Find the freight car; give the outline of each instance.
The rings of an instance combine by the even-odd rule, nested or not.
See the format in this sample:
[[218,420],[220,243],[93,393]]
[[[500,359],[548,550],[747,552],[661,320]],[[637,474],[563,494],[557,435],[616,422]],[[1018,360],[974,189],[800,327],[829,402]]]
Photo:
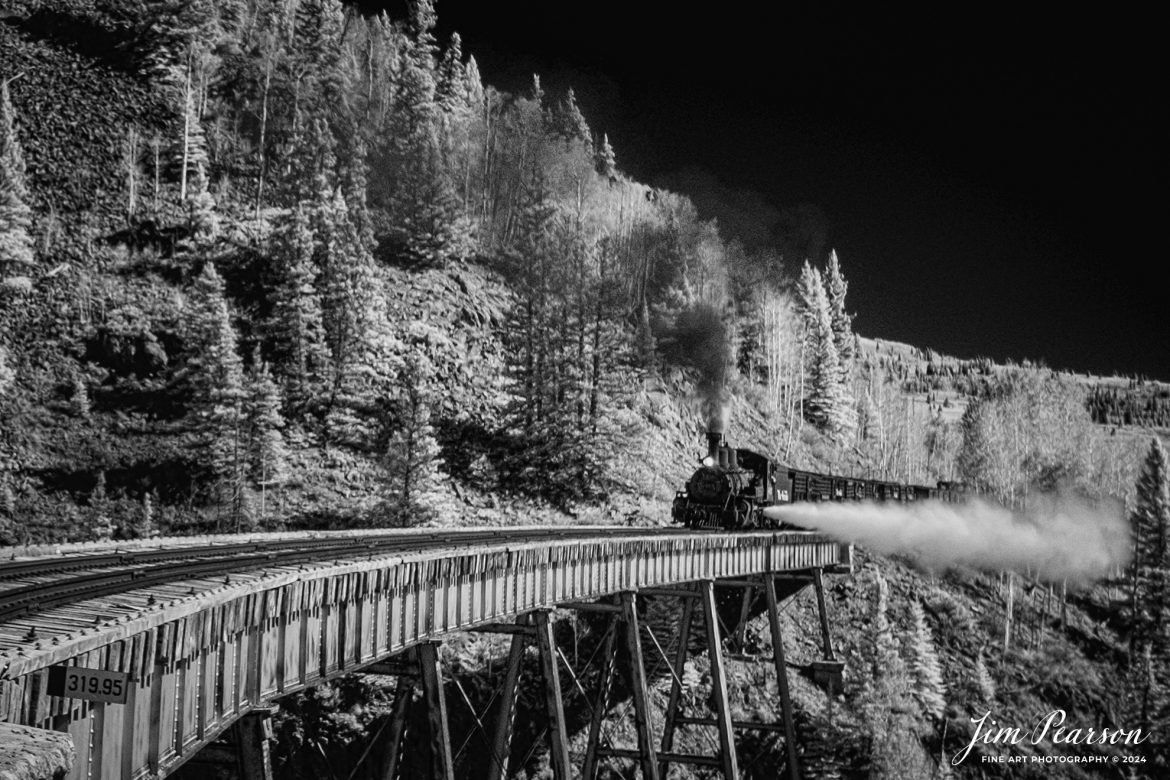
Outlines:
[[805,501],[897,501],[906,502],[930,499],[953,502],[961,500],[965,491],[961,483],[941,482],[934,487],[816,473],[784,466],[748,449],[729,447],[721,433],[708,432],[708,452],[701,465],[677,494],[672,507],[672,521],[691,528],[731,530],[780,527],[780,522],[764,515],[763,510],[772,506]]

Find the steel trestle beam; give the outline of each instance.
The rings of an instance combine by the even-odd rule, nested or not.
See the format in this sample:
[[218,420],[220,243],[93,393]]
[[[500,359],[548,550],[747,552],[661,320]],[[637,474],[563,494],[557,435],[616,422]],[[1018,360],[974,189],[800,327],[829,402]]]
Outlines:
[[437,780],[454,780],[454,769],[442,672],[438,655],[438,643],[426,642],[419,645],[417,650],[423,685],[424,695],[427,705],[433,777]]
[[608,702],[608,696],[614,669],[614,653],[619,619],[618,615],[612,614],[608,622],[602,655],[602,664],[600,672],[597,692],[592,712],[582,774],[583,780],[595,780],[597,773],[597,759],[599,755],[601,730]]
[[626,638],[629,655],[629,663],[635,710],[635,717],[640,761],[644,780],[659,780],[658,763],[656,759],[651,715],[649,690],[640,639],[640,625],[637,612],[636,593],[627,591],[621,594],[623,613],[626,625]]
[[688,640],[696,599],[700,597],[699,593],[692,591],[684,591],[688,597],[682,597],[682,612],[679,631],[679,645],[676,652],[673,667],[672,684],[665,716],[664,731],[661,745],[660,770],[662,777],[666,777],[670,762],[664,757],[672,752],[674,736],[682,689],[681,682],[685,669],[685,664],[688,654]]
[[774,581],[771,576],[764,576],[763,581],[767,605],[770,633],[773,646],[773,657],[781,702],[786,744],[786,753],[790,780],[799,780],[799,772],[796,753],[796,740],[792,705],[783,646],[783,638],[780,625],[777,595]]
[[534,613],[534,620],[544,682],[550,753],[550,761],[556,780],[571,780],[571,764],[568,748],[568,738],[564,716],[564,707],[557,658],[557,647],[553,631],[553,626],[549,610],[539,610]]
[[[512,635],[507,665],[497,713],[492,749],[492,760],[488,766],[487,780],[502,780],[507,776],[507,768],[510,755],[511,739],[517,700],[518,686],[526,643],[526,635],[520,632]],[[518,626],[522,626],[525,618],[521,616]]]
[[[728,693],[725,667],[722,650],[722,643],[718,625],[717,612],[713,581],[707,580],[700,583],[698,587],[701,594],[712,680],[713,692],[716,702],[716,717],[718,724],[721,754],[721,766],[725,780],[738,780],[738,765]],[[745,593],[752,593],[745,588]]]
[[822,569],[816,567],[813,571],[813,582],[816,596],[821,627],[823,648],[826,660],[835,661],[832,644],[826,603]]
[[406,730],[407,718],[415,690],[415,682],[412,676],[403,675],[398,678],[395,699],[393,705],[388,734],[382,747],[382,764],[380,780],[397,780],[403,737]]

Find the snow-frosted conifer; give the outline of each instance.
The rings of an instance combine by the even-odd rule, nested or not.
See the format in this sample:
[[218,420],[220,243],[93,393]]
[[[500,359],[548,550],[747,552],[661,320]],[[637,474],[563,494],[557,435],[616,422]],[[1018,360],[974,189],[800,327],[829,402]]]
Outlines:
[[602,143],[598,146],[595,158],[596,169],[598,174],[609,179],[615,179],[617,174],[616,161],[616,156],[607,134],[603,134]]
[[819,275],[814,271],[817,284],[814,288],[812,317],[813,329],[809,337],[808,367],[810,378],[807,404],[810,418],[821,428],[836,432],[841,426],[839,416],[844,400],[841,390],[839,358],[831,329],[831,317],[823,288],[819,284]]
[[436,97],[439,107],[449,116],[467,110],[467,86],[465,68],[462,61],[462,48],[461,39],[458,33],[453,33],[439,65],[436,89]]
[[391,234],[398,252],[407,260],[427,265],[442,265],[451,260],[468,256],[472,250],[471,225],[462,213],[462,204],[456,193],[455,180],[448,168],[443,133],[443,122],[437,101],[436,46],[433,33],[435,18],[433,4],[428,0],[415,0],[412,16],[413,39],[404,55],[391,113],[388,148],[390,187],[387,206]]
[[398,425],[391,435],[383,459],[388,490],[387,506],[397,523],[404,525],[418,525],[434,517],[437,510],[440,451],[434,432],[432,420],[432,399],[426,386],[427,380],[422,362],[417,358],[410,358],[401,373],[401,389],[398,399]]
[[801,317],[806,345],[808,340],[812,338],[816,331],[819,321],[817,314],[818,299],[823,292],[823,285],[819,271],[812,267],[806,259],[803,265],[795,289],[797,309]]
[[26,169],[21,145],[18,137],[14,110],[10,98],[8,81],[0,81],[0,273],[21,271],[34,263],[33,242],[29,232],[31,225],[31,210],[28,204],[29,193],[27,188]]
[[197,170],[194,176],[192,190],[194,194],[188,199],[188,217],[189,227],[196,246],[206,247],[213,243],[219,236],[220,230],[220,221],[216,209],[215,201],[208,188],[206,177],[202,170]]
[[252,480],[261,490],[259,517],[267,516],[268,490],[278,487],[287,480],[287,450],[282,432],[285,422],[281,412],[281,400],[279,388],[272,377],[267,364],[257,355],[253,362],[252,370],[249,377],[246,411],[249,434],[249,468]]
[[975,691],[979,697],[979,704],[988,709],[993,705],[996,695],[996,686],[993,678],[987,666],[983,652],[979,651],[972,674],[972,681]]
[[197,279],[191,297],[188,331],[193,353],[188,365],[193,423],[202,440],[201,452],[206,453],[208,464],[219,478],[234,519],[239,522],[246,461],[243,403],[245,398],[242,363],[237,350],[237,337],[221,278],[210,262]]
[[90,415],[91,407],[87,385],[83,377],[79,375],[74,375],[72,382],[72,387],[70,403],[71,408],[74,414],[81,418],[86,418]]
[[839,441],[847,440],[854,435],[857,427],[857,412],[851,395],[843,379],[843,373],[834,335],[830,303],[821,274],[806,262],[797,285],[797,303],[804,327],[805,366],[809,380],[806,392],[806,413],[809,420]]
[[[889,587],[880,573],[875,573],[876,594],[869,633],[872,641],[864,649],[863,687],[858,701],[869,741],[869,777],[899,777],[911,760],[920,760],[921,746],[918,740],[916,723],[911,714],[914,710],[911,687],[912,683],[889,615]],[[919,776],[912,773],[904,776]]]
[[1139,650],[1148,643],[1158,657],[1170,646],[1170,565],[1170,477],[1166,452],[1159,439],[1152,439],[1136,485],[1136,494],[1130,519],[1135,549],[1132,577],[1134,614],[1132,632],[1133,646]]
[[549,130],[567,144],[579,143],[584,144],[587,150],[592,151],[591,131],[578,105],[573,89],[570,87],[561,102],[552,109],[548,120]]
[[830,254],[824,278],[830,311],[834,341],[842,368],[843,381],[848,380],[851,373],[855,350],[854,337],[852,329],[852,315],[847,313],[845,301],[848,289],[848,285],[841,272],[837,254],[834,249]]
[[326,343],[322,312],[314,279],[316,275],[313,258],[315,246],[308,211],[299,206],[277,236],[274,262],[278,279],[273,302],[272,335],[281,358],[280,373],[285,379],[286,394],[293,407],[303,407],[310,403],[323,386],[331,367]]
[[922,606],[917,600],[910,605],[914,624],[914,633],[911,644],[912,668],[914,683],[914,695],[926,716],[932,720],[942,719],[946,704],[946,693],[940,663]]

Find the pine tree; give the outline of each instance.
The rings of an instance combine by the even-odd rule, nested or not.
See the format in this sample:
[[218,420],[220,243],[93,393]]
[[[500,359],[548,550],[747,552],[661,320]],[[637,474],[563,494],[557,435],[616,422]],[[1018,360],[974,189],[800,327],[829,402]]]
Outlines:
[[11,484],[11,479],[6,471],[0,471],[0,514],[11,520],[16,518],[16,497]]
[[[1152,441],[1136,485],[1136,495],[1130,520],[1134,541],[1134,557],[1131,569],[1130,665],[1140,672],[1130,676],[1137,681],[1136,695],[1140,705],[1140,726],[1155,733],[1170,719],[1170,610],[1170,477],[1166,453],[1159,439],[1155,437]],[[1145,747],[1147,753],[1162,753],[1167,749],[1163,739]]]
[[926,717],[931,721],[939,721],[943,717],[946,705],[946,692],[940,663],[921,603],[915,600],[911,606],[914,628],[913,641],[911,645],[912,657],[912,670],[915,684],[913,693]]
[[849,439],[855,434],[857,426],[857,412],[853,389],[853,383],[855,351],[855,337],[852,330],[852,316],[846,312],[845,301],[848,286],[840,270],[836,250],[831,252],[824,280],[828,299],[833,337],[838,356],[840,379],[840,392],[839,435],[844,439]]
[[83,419],[89,417],[91,409],[90,399],[86,383],[80,375],[74,375],[72,382],[72,395],[70,401],[70,405],[72,410],[75,415]]
[[813,270],[809,290],[811,294],[811,308],[804,317],[811,329],[807,336],[807,348],[809,380],[806,408],[810,421],[840,440],[848,439],[856,429],[856,411],[841,381],[840,362],[832,332],[831,315],[819,272]]
[[220,236],[220,221],[216,209],[215,201],[208,189],[206,177],[202,169],[197,169],[192,180],[192,196],[188,201],[188,225],[196,246],[205,249],[213,243]]
[[295,89],[294,122],[302,116],[326,116],[333,128],[351,132],[352,117],[348,103],[349,85],[348,73],[343,63],[344,48],[345,10],[340,0],[303,0],[296,4],[294,40],[290,50],[296,80]]
[[508,345],[510,370],[515,384],[515,400],[510,416],[524,441],[534,442],[547,426],[544,418],[551,387],[548,340],[552,327],[552,316],[549,308],[551,243],[557,209],[545,189],[543,178],[537,175],[525,190],[522,206],[517,217],[517,243],[504,269],[516,288],[517,300],[510,312],[506,327],[505,339]]
[[207,464],[218,478],[222,494],[220,498],[228,503],[233,521],[238,528],[244,519],[242,510],[246,456],[243,373],[242,362],[237,351],[237,337],[224,291],[223,281],[210,262],[195,282],[188,319],[188,329],[192,355],[188,365],[193,425],[199,433]]
[[806,260],[803,265],[795,289],[797,309],[803,324],[803,332],[807,351],[809,341],[814,338],[819,326],[818,305],[820,297],[824,292],[823,284],[819,272]]
[[11,364],[11,359],[7,348],[0,342],[0,398],[6,395],[11,389],[15,382],[16,377],[16,373]]
[[990,404],[984,399],[977,399],[968,405],[960,421],[962,443],[957,460],[958,471],[964,482],[979,488],[990,488],[989,474],[996,455],[991,430],[994,414]]
[[280,374],[285,378],[286,396],[293,408],[304,409],[322,389],[331,370],[319,297],[314,281],[315,273],[313,257],[315,244],[308,211],[299,206],[277,236],[274,260],[278,282],[274,296],[271,332],[280,357]]
[[386,204],[390,225],[390,233],[400,255],[406,260],[425,265],[440,266],[451,260],[468,256],[473,249],[470,224],[463,215],[455,184],[458,176],[448,168],[443,141],[443,121],[437,101],[436,46],[433,34],[435,15],[431,0],[415,0],[412,17],[413,40],[404,54],[391,114],[388,155],[390,186]]
[[[614,326],[626,304],[607,270],[607,242],[592,246],[576,219],[562,217],[540,171],[528,183],[516,217],[516,237],[505,270],[518,294],[507,321],[505,337],[512,398],[507,411],[509,432],[516,440],[506,471],[514,488],[534,492],[563,506],[598,497],[620,469],[613,462],[614,441],[633,420],[624,413],[623,401],[629,392],[630,366],[640,361],[624,330]],[[652,361],[653,343],[643,338],[641,360]]]
[[248,459],[251,479],[260,489],[259,518],[267,517],[267,496],[269,489],[281,486],[287,479],[287,452],[282,432],[285,422],[280,410],[281,400],[279,388],[273,380],[267,364],[256,354],[249,377],[246,413],[249,436]]
[[900,652],[899,643],[889,616],[889,587],[880,573],[875,573],[876,591],[869,634],[872,638],[863,652],[865,662],[863,687],[858,698],[858,705],[863,721],[868,727],[870,765],[867,777],[897,777],[900,770],[911,776],[917,776],[910,767],[912,761],[921,757],[916,725],[910,714],[914,711],[910,676]]
[[341,164],[341,187],[351,221],[365,250],[372,253],[376,247],[375,233],[368,205],[367,164],[367,149],[364,141],[358,134],[353,134],[343,145]]
[[287,164],[281,179],[281,192],[283,202],[294,208],[302,204],[330,199],[334,191],[336,180],[335,170],[337,166],[336,143],[326,121],[318,116],[303,124],[295,125],[290,143],[291,151],[287,158]]
[[828,297],[834,341],[841,365],[843,381],[848,381],[851,375],[854,358],[854,335],[852,329],[852,315],[848,314],[845,307],[845,302],[848,286],[841,272],[837,254],[834,249],[830,254],[824,280]]
[[389,332],[385,302],[375,262],[350,219],[347,205],[339,189],[329,202],[318,204],[318,249],[323,328],[332,370],[325,389],[326,421],[330,436],[356,443],[365,443],[370,437],[369,427],[379,398],[392,378],[395,342]]
[[474,115],[478,116],[483,110],[486,95],[480,71],[476,59],[470,55],[464,69],[464,80],[463,91],[468,109]]
[[1132,579],[1133,599],[1136,608],[1133,635],[1135,642],[1139,646],[1148,642],[1155,645],[1155,650],[1166,649],[1161,646],[1170,627],[1170,508],[1170,474],[1168,470],[1166,453],[1158,438],[1153,438],[1137,482],[1134,508],[1130,518],[1135,550]]
[[592,135],[587,123],[577,103],[574,91],[570,86],[564,99],[552,109],[547,120],[547,130],[554,136],[563,141],[566,145],[583,144],[587,151],[592,154]]
[[177,69],[183,67],[183,61],[189,59],[198,64],[204,53],[215,45],[222,29],[216,3],[211,0],[161,0],[138,7],[142,14],[141,18],[133,20],[144,28],[143,42],[143,71],[153,77],[160,80],[172,77]]
[[17,530],[18,526],[16,519],[16,498],[12,488],[8,474],[0,469],[0,544],[8,544],[13,545],[18,542]]
[[[805,410],[809,420],[839,441],[847,441],[855,435],[858,423],[858,412],[849,386],[851,372],[843,370],[833,322],[833,312],[822,275],[805,261],[796,289],[797,306],[803,325],[803,348],[805,356],[805,367],[809,380],[806,395]],[[852,346],[852,335],[848,342]]]
[[437,513],[440,458],[440,451],[434,432],[432,421],[432,400],[426,385],[428,381],[422,360],[412,357],[407,362],[400,376],[400,390],[397,400],[397,426],[391,435],[383,458],[387,487],[387,508],[397,525],[419,525],[435,517]]
[[438,105],[446,115],[455,115],[467,109],[467,85],[465,68],[462,61],[462,47],[461,38],[458,33],[453,33],[439,65],[436,87],[436,98]]
[[142,539],[149,539],[159,536],[156,505],[157,501],[157,494],[153,491],[143,494],[136,523],[132,529],[135,537]]
[[91,516],[90,523],[90,532],[97,541],[107,541],[112,539],[116,530],[113,523],[112,514],[112,503],[107,493],[107,480],[105,470],[100,470],[94,487],[90,493],[88,499],[89,512]]
[[595,161],[595,165],[597,173],[611,181],[615,180],[617,175],[616,158],[614,150],[610,143],[607,134],[604,134],[601,145],[597,149]]
[[889,587],[884,577],[879,573],[875,573],[876,596],[874,601],[872,625],[872,675],[875,680],[892,679],[899,678],[905,674],[905,666],[900,654],[898,641],[889,617]]
[[989,709],[993,706],[996,696],[996,688],[995,683],[987,666],[983,652],[981,650],[977,656],[971,679],[974,692],[978,697],[978,704],[985,709]]
[[0,81],[0,273],[21,272],[34,263],[33,242],[29,232],[32,214],[28,202],[29,194],[26,181],[26,171],[22,148],[18,137],[14,111],[10,98],[8,81]]

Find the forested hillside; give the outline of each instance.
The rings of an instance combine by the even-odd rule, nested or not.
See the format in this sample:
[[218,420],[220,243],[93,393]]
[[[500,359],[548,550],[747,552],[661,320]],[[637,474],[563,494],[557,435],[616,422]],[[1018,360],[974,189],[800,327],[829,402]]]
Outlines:
[[[1089,435],[1077,389],[1051,390],[1062,380],[1029,370],[1010,380],[978,361],[911,372],[904,362],[857,347],[846,302],[847,282],[835,253],[825,266],[728,241],[682,196],[625,177],[602,128],[590,128],[572,94],[545,95],[536,76],[526,94],[506,94],[486,85],[458,39],[436,40],[434,7],[415,3],[409,19],[366,18],[338,3],[75,1],[18,3],[3,18],[3,266],[3,444],[0,471],[7,541],[137,535],[241,528],[505,518],[486,510],[515,499],[574,513],[598,502],[644,513],[674,488],[659,476],[682,477],[704,419],[729,417],[734,438],[794,463],[915,481],[955,477],[962,431],[941,388],[965,397],[1003,398],[1030,382]],[[1107,443],[1083,449],[1078,473],[1089,481],[1106,456]],[[1121,407],[1096,394],[1092,408],[1099,421]]]
[[[845,259],[747,247],[726,237],[686,196],[631,179],[602,127],[591,127],[571,92],[547,95],[538,79],[517,95],[487,85],[457,36],[438,40],[434,2],[415,0],[406,19],[363,15],[336,0],[15,0],[0,15],[0,545],[294,528],[592,521],[665,523],[670,499],[690,473],[708,427],[793,466],[919,483],[959,479],[1016,508],[1038,491],[1060,486],[1128,501],[1150,541],[1165,531],[1164,480],[1144,427],[1166,426],[1163,386],[1098,384],[1030,365],[1005,367],[862,340],[853,331]],[[1158,723],[1165,673],[1141,648],[1164,649],[1166,551],[1146,555],[1118,582],[1063,599],[1052,582],[961,572],[941,581],[882,558],[867,562],[863,583],[838,585],[853,670],[836,719],[810,683],[798,685],[801,724],[826,751],[834,734],[848,750],[820,764],[823,777],[896,776],[897,754],[862,760],[875,743],[886,744],[942,776],[939,751],[952,750],[969,701],[996,703],[1010,714],[1066,705],[1089,720],[1119,708]],[[319,739],[342,754],[376,726],[374,707]],[[1119,687],[1113,698],[1076,693],[1073,675]],[[1012,639],[1013,608],[1033,621],[1027,642]],[[877,725],[870,716],[892,704],[916,716]],[[742,669],[741,703],[767,686]],[[778,766],[770,745],[760,744],[760,766]],[[916,637],[900,650],[890,622]],[[1021,669],[1050,676],[1027,690]],[[807,603],[785,619],[809,621]]]

